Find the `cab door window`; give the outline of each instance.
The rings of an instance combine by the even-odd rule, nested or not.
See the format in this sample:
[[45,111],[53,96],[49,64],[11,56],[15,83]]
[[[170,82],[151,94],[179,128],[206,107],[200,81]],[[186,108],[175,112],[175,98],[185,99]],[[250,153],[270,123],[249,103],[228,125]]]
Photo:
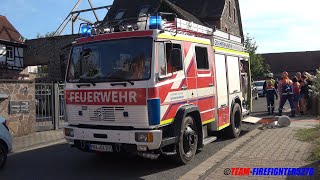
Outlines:
[[168,43],[159,43],[159,58],[158,62],[159,68],[159,72],[160,76],[167,76],[171,75],[176,72],[179,71],[183,70],[182,59],[182,55],[181,46],[180,44]]
[[167,76],[167,62],[166,58],[165,43],[159,43],[158,46],[158,59],[159,75],[160,77],[164,77]]
[[179,44],[167,43],[166,45],[166,49],[167,67],[167,72],[170,73],[174,73],[178,71],[183,70],[182,63],[182,56],[181,45]]

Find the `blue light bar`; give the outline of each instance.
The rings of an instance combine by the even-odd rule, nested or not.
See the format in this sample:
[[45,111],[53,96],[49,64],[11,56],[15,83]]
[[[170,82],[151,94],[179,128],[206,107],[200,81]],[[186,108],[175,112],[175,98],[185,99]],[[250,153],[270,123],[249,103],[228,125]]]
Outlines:
[[92,26],[88,25],[85,25],[81,26],[81,36],[84,37],[90,37],[92,34]]
[[149,29],[160,29],[161,31],[162,27],[162,17],[160,16],[151,16],[150,19],[149,25]]

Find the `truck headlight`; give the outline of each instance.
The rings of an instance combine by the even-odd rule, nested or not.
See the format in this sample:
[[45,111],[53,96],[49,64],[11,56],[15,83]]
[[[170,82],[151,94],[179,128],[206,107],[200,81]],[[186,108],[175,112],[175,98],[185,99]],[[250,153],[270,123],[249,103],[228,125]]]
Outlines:
[[136,133],[135,134],[135,138],[136,142],[153,142],[153,133],[147,132],[138,132]]
[[64,128],[64,130],[65,136],[72,137],[74,137],[74,130],[70,128]]

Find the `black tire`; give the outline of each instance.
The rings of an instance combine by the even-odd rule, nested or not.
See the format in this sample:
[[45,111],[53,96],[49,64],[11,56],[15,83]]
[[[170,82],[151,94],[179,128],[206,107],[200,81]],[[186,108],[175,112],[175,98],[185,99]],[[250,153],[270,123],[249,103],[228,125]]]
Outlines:
[[176,160],[177,160],[179,164],[186,164],[192,160],[196,154],[198,142],[198,133],[196,123],[192,117],[188,116],[183,119],[183,121],[181,127],[179,139],[178,143],[176,145],[177,154],[176,155]]
[[7,154],[8,152],[4,144],[0,144],[0,169],[1,169],[5,166],[7,159]]
[[239,136],[241,132],[242,120],[242,113],[240,105],[237,102],[233,107],[230,118],[230,124],[225,130],[225,135],[230,138],[235,138],[239,137]]

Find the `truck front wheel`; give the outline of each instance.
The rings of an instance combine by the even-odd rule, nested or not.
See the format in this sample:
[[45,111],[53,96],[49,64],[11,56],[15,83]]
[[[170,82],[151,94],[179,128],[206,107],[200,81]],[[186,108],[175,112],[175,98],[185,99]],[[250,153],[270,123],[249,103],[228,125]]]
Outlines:
[[178,162],[182,164],[186,164],[193,159],[197,150],[198,140],[198,134],[196,124],[192,116],[188,116],[183,119],[183,121],[181,127],[179,140],[176,146],[177,151],[176,158]]
[[0,169],[4,167],[6,163],[7,157],[7,152],[8,154],[6,147],[5,149],[5,145],[0,142]]

